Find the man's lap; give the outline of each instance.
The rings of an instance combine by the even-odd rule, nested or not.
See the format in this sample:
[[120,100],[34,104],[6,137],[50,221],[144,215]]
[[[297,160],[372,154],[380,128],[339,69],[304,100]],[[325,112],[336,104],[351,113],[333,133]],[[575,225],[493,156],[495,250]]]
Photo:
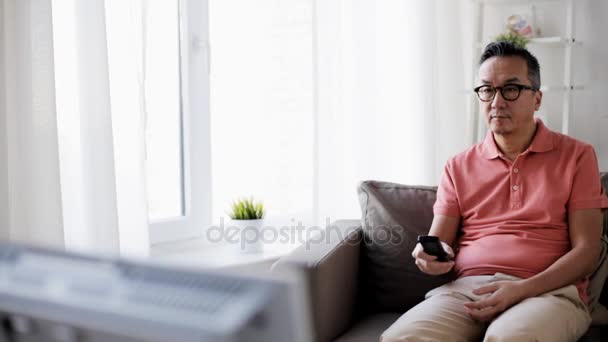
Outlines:
[[527,336],[537,337],[541,341],[558,341],[561,337],[565,341],[577,340],[587,330],[591,320],[585,305],[580,299],[574,285],[555,290],[541,296],[527,299],[505,311],[489,325],[475,321],[469,317],[464,308],[464,303],[483,298],[472,293],[473,290],[497,280],[514,280],[518,278],[497,273],[493,276],[480,276],[464,277],[430,291],[426,296],[427,299],[404,314],[383,333],[381,338],[381,342],[404,341],[442,341],[449,340],[476,341],[486,334],[485,341],[515,340],[521,340]]

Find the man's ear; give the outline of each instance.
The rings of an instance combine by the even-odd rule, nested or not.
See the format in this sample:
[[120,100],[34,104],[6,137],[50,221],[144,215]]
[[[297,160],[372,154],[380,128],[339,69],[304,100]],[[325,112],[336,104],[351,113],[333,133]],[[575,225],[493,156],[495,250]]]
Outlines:
[[542,91],[538,90],[535,95],[535,111],[538,111],[540,107],[542,102],[542,98],[543,94]]

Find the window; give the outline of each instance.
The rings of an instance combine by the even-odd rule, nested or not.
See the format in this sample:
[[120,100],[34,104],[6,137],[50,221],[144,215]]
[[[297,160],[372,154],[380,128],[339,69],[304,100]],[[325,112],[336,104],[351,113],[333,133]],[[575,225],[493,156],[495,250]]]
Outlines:
[[[113,104],[113,111],[125,113],[141,110],[145,132],[145,169],[151,244],[200,236],[205,226],[210,226],[209,116],[208,83],[208,49],[206,44],[208,33],[207,2],[198,0],[128,1],[118,1],[106,0],[106,28],[107,32],[111,82],[114,89]],[[123,74],[136,72],[137,84],[129,86],[127,81],[121,82]],[[124,49],[133,50],[132,54],[125,54]],[[115,58],[115,54],[121,54],[122,58]],[[115,90],[123,87],[123,91]]]
[[[252,195],[264,202],[267,208],[266,224],[276,226],[312,223],[313,183],[313,97],[312,2],[295,0],[265,0],[252,2],[247,0],[181,1],[181,8],[177,10],[177,1],[147,1],[144,55],[147,117],[147,165],[152,241],[156,242],[201,235],[211,224],[219,224],[233,198]],[[178,112],[178,70],[181,70],[181,124]],[[177,46],[180,46],[181,60],[175,59]],[[210,73],[209,59],[214,63]]]
[[[230,201],[238,197],[252,195],[264,202],[268,208],[267,225],[283,225],[308,224],[312,220],[314,120],[313,113],[313,2],[293,0],[286,1],[266,0],[253,3],[245,0],[218,0],[211,3],[198,0],[104,0],[107,41],[112,121],[134,120],[127,125],[114,127],[123,136],[141,142],[130,147],[124,138],[114,153],[124,155],[120,163],[125,164],[124,149],[129,149],[129,155],[145,156],[145,161],[138,161],[137,166],[145,165],[150,241],[155,243],[201,236],[206,229],[223,217]],[[209,50],[209,30],[213,33],[214,51]],[[210,56],[213,51],[214,69],[210,75]],[[215,105],[210,113],[210,94]],[[213,22],[209,21],[209,9],[213,14]],[[130,127],[126,135],[122,127]],[[214,86],[210,90],[210,76]]]
[[142,37],[144,45],[143,51],[143,85],[145,101],[146,161],[149,218],[152,222],[177,218],[184,215],[183,162],[183,148],[181,90],[180,36],[179,21],[180,13],[178,0],[148,1],[144,20],[148,23]]
[[[175,0],[171,1],[148,1],[146,40],[149,44],[147,66],[150,77],[147,87],[148,108],[155,107],[149,114],[147,128],[147,159],[151,238],[152,243],[202,236],[204,228],[210,226],[211,197],[210,167],[209,71],[208,26],[208,8],[206,0]],[[158,98],[164,98],[166,102],[155,104]]]

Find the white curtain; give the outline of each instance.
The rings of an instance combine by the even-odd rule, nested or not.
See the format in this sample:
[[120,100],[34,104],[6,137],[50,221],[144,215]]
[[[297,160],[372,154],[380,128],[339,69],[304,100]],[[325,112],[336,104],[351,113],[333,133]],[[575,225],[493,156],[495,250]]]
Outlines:
[[318,114],[319,146],[318,198],[320,219],[359,218],[359,206],[354,192],[359,181],[371,179],[408,184],[437,185],[443,165],[449,156],[465,148],[471,133],[467,131],[467,94],[465,90],[470,73],[469,51],[470,43],[467,39],[468,5],[465,1],[390,0],[382,1],[361,0],[317,1]]
[[212,58],[211,93],[211,110],[214,223],[226,216],[225,211],[234,197],[252,195],[266,203],[269,226],[323,225],[329,220],[360,217],[360,211],[356,191],[359,181],[372,179],[410,184],[436,184],[444,164],[449,156],[465,148],[469,139],[466,104],[471,92],[465,93],[473,63],[467,53],[472,50],[471,42],[462,38],[469,36],[469,1],[463,0],[263,0],[252,2],[245,0],[218,0],[210,2],[210,29]]
[[[468,1],[429,0],[330,0],[218,0],[210,2],[211,68],[211,102],[213,222],[224,216],[231,199],[252,194],[266,203],[270,225],[324,224],[326,219],[359,218],[356,185],[366,178],[413,184],[436,184],[446,157],[466,147],[471,132],[467,131],[466,104],[472,63],[468,27]],[[145,46],[138,43],[145,34],[145,0],[0,0],[2,7],[3,88],[0,139],[0,173],[7,182],[0,182],[0,229],[4,239],[126,254],[146,254],[149,245],[144,164],[144,103],[142,92]],[[117,31],[106,23],[122,22],[130,29]],[[56,19],[61,12],[67,20]]]
[[[2,44],[5,99],[2,108],[2,129],[7,138],[0,145],[6,153],[6,207],[3,211],[2,239],[98,252],[137,255],[147,255],[149,247],[143,152],[144,146],[140,97],[138,92],[139,74],[134,66],[128,74],[109,68],[109,61],[119,59],[136,66],[142,50],[135,44],[120,44],[120,39],[137,41],[138,30],[118,33],[106,28],[105,16],[117,13],[112,8],[113,1],[43,0],[2,0],[3,40]],[[136,101],[121,102],[121,94],[116,93],[116,84],[132,85],[122,89]],[[133,19],[141,15],[141,8],[132,5],[127,11],[121,11],[131,14],[132,27],[138,27]]]
[[6,225],[2,226],[4,236],[14,240],[63,246],[64,242],[58,151],[57,125],[55,110],[54,77],[50,1],[4,1],[2,17],[4,40],[2,51],[5,59],[4,70],[5,104],[3,110],[5,115],[2,127],[6,135],[5,143],[7,184],[7,208],[4,212]]

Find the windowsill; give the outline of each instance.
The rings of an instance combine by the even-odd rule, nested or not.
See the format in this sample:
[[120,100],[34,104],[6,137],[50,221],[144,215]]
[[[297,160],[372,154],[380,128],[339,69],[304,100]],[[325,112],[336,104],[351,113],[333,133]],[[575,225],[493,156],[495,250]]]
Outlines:
[[260,264],[270,264],[297,248],[300,244],[290,243],[283,243],[277,242],[264,244],[261,252],[246,252],[242,251],[239,244],[219,243],[214,244],[207,242],[200,238],[152,245],[150,257],[154,260],[164,263],[201,268],[215,268],[236,267]]

